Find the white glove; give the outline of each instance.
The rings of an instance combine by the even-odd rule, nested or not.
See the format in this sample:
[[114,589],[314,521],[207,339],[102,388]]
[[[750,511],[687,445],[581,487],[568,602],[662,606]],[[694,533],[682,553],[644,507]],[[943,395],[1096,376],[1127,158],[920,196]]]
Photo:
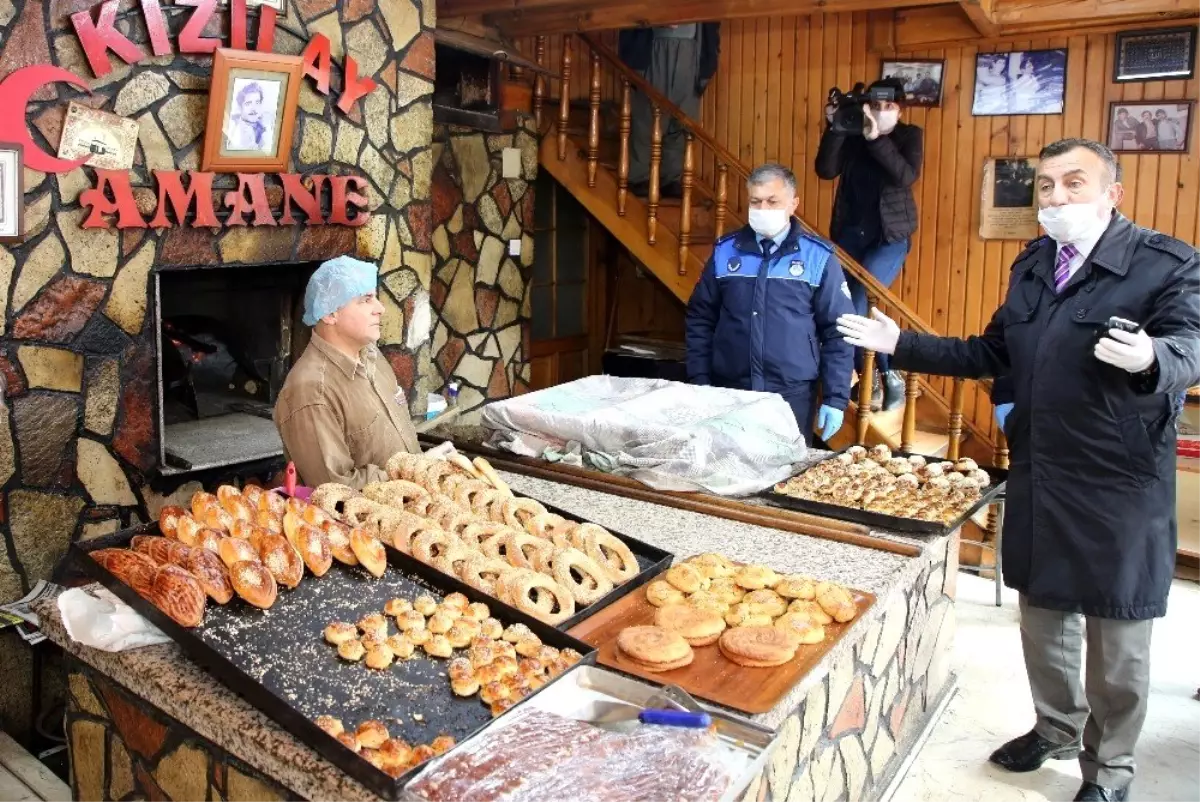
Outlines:
[[847,342],[855,346],[890,355],[895,353],[900,334],[900,330],[897,324],[877,309],[872,308],[872,319],[856,315],[841,315],[837,321],[837,328]]
[[1098,360],[1132,373],[1140,373],[1153,365],[1156,359],[1152,339],[1143,329],[1134,334],[1118,329],[1110,329],[1107,336],[1100,339],[1094,349],[1094,355]]

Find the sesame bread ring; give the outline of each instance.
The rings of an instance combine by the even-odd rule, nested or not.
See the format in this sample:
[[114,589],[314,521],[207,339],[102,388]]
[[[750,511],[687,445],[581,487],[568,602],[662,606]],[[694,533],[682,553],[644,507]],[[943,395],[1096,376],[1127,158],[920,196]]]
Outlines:
[[474,588],[492,596],[496,596],[495,584],[501,575],[510,569],[509,565],[501,561],[489,558],[477,552],[465,560],[460,567],[459,578],[467,584]]
[[516,529],[527,531],[526,522],[548,511],[537,500],[526,498],[510,498],[505,500],[501,506],[503,517],[503,522]]
[[461,484],[454,491],[452,496],[455,502],[461,506],[472,509],[474,500],[480,493],[494,492],[487,483],[477,480],[471,480]]
[[469,546],[477,549],[481,549],[483,541],[494,535],[503,535],[517,531],[503,524],[489,521],[475,521],[461,529],[458,536]]
[[373,482],[364,486],[362,492],[363,496],[379,503],[391,506],[404,507],[411,500],[427,496],[429,492],[423,487],[415,483],[403,480],[393,480],[385,482]]
[[344,521],[352,527],[367,525],[383,507],[378,503],[361,496],[357,496],[344,502],[342,515]]
[[485,555],[491,558],[501,560],[510,564],[512,563],[508,556],[508,549],[511,543],[511,530],[505,532],[491,535],[485,539],[480,543],[479,550]]
[[387,473],[391,479],[401,479],[409,481],[413,480],[415,470],[419,464],[419,455],[401,451],[389,458],[384,466]]
[[444,460],[432,460],[425,468],[416,475],[414,480],[432,493],[444,493],[442,483],[446,477],[453,475],[457,471],[452,465]]
[[687,598],[685,594],[664,580],[655,580],[646,587],[646,597],[648,602],[655,607],[661,607],[669,605],[683,603]]
[[439,529],[431,529],[423,532],[412,539],[411,544],[411,555],[427,564],[432,565],[434,559],[444,554],[453,544],[462,542],[452,535]]
[[589,557],[577,549],[563,549],[553,556],[551,562],[555,581],[567,588],[578,604],[585,606],[597,601],[613,589],[613,585],[606,572]]
[[529,519],[525,526],[525,531],[537,537],[551,540],[557,535],[561,536],[569,542],[569,532],[579,525],[556,514],[548,512]]
[[433,560],[433,566],[443,573],[455,577],[459,577],[462,566],[477,553],[457,540],[449,546]]
[[478,517],[487,520],[491,520],[491,506],[494,504],[502,504],[506,497],[494,489],[487,488],[473,494],[470,507],[473,514]]
[[[576,607],[576,602],[571,593],[565,587],[544,575],[526,571],[514,582],[511,592],[517,609],[534,616],[552,626],[563,622],[574,614]],[[549,611],[544,611],[543,606],[538,604],[532,592],[537,589],[544,589],[552,595],[555,606]]]
[[540,570],[534,567],[533,560],[538,559],[544,560],[553,552],[554,548],[550,542],[523,532],[514,531],[500,536],[505,539],[503,543],[504,558],[514,567],[535,570]]
[[310,498],[310,503],[333,515],[342,515],[342,505],[348,500],[358,495],[357,491],[346,485],[338,483],[324,483],[315,488]]
[[441,493],[452,498],[462,486],[468,483],[477,481],[470,476],[462,473],[456,472],[444,477],[441,481],[440,485]]
[[381,538],[391,543],[393,547],[407,554],[411,554],[413,540],[422,535],[432,533],[442,533],[441,529],[434,523],[405,513],[405,518],[391,523],[381,531]]
[[620,584],[634,578],[641,570],[636,558],[625,543],[601,527],[594,524],[581,524],[574,531],[582,534],[583,551],[607,572],[609,579],[615,584]]
[[711,584],[700,573],[696,568],[686,563],[681,563],[671,567],[666,573],[665,578],[669,583],[684,593],[691,593],[706,589]]

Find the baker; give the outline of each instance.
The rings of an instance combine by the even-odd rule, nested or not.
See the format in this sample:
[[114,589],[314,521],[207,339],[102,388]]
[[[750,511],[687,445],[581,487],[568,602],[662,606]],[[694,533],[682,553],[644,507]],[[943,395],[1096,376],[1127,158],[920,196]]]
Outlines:
[[[1200,381],[1200,254],[1190,244],[1137,226],[1114,210],[1122,198],[1119,167],[1111,150],[1095,141],[1068,138],[1043,148],[1035,180],[1040,222],[1048,235],[1032,242],[1013,264],[1006,298],[982,334],[965,340],[905,332],[875,309],[873,319],[845,315],[838,324],[848,343],[890,354],[901,369],[965,377],[1006,376],[993,400],[1013,404],[1002,425],[1012,451],[1002,546],[1004,583],[1018,591],[1023,652],[1036,716],[1033,730],[997,748],[989,760],[1010,772],[1034,771],[1049,759],[1079,758],[1083,781],[1075,800],[1126,800],[1135,771],[1134,749],[1147,712],[1152,622],[1165,614],[1176,554],[1176,423],[1184,390]],[[1086,678],[1080,683],[1083,638],[1088,646]],[[1131,321],[1130,332],[1108,324],[1112,317]]]
[[382,305],[376,296],[378,270],[375,265],[343,255],[323,263],[310,278],[305,293],[303,323],[313,328],[311,341],[287,377],[275,407],[274,418],[284,444],[286,457],[295,463],[302,484],[312,487],[332,481],[360,489],[367,483],[389,479],[382,465],[396,452],[420,453],[416,432],[411,421],[408,405],[388,362],[375,347],[381,335]]

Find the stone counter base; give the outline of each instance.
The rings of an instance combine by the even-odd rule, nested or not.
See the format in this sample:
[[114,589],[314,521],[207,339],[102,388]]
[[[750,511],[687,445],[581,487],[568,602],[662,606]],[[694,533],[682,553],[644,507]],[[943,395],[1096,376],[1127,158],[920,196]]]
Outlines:
[[66,722],[71,768],[71,790],[75,800],[170,800],[174,802],[257,802],[300,798],[76,659],[69,663],[69,695]]

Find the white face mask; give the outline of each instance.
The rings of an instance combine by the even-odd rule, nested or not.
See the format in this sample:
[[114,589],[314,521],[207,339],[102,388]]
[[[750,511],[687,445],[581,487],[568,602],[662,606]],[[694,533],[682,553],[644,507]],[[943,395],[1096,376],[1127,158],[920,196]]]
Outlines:
[[1106,228],[1110,220],[1112,207],[1103,198],[1095,202],[1071,204],[1040,209],[1038,213],[1038,221],[1050,237],[1060,244],[1077,243],[1096,237]]
[[786,209],[762,209],[750,208],[748,215],[748,223],[759,237],[774,237],[782,231],[789,225],[789,215]]
[[887,109],[875,113],[880,132],[886,134],[894,130],[899,120],[900,113],[898,109]]

